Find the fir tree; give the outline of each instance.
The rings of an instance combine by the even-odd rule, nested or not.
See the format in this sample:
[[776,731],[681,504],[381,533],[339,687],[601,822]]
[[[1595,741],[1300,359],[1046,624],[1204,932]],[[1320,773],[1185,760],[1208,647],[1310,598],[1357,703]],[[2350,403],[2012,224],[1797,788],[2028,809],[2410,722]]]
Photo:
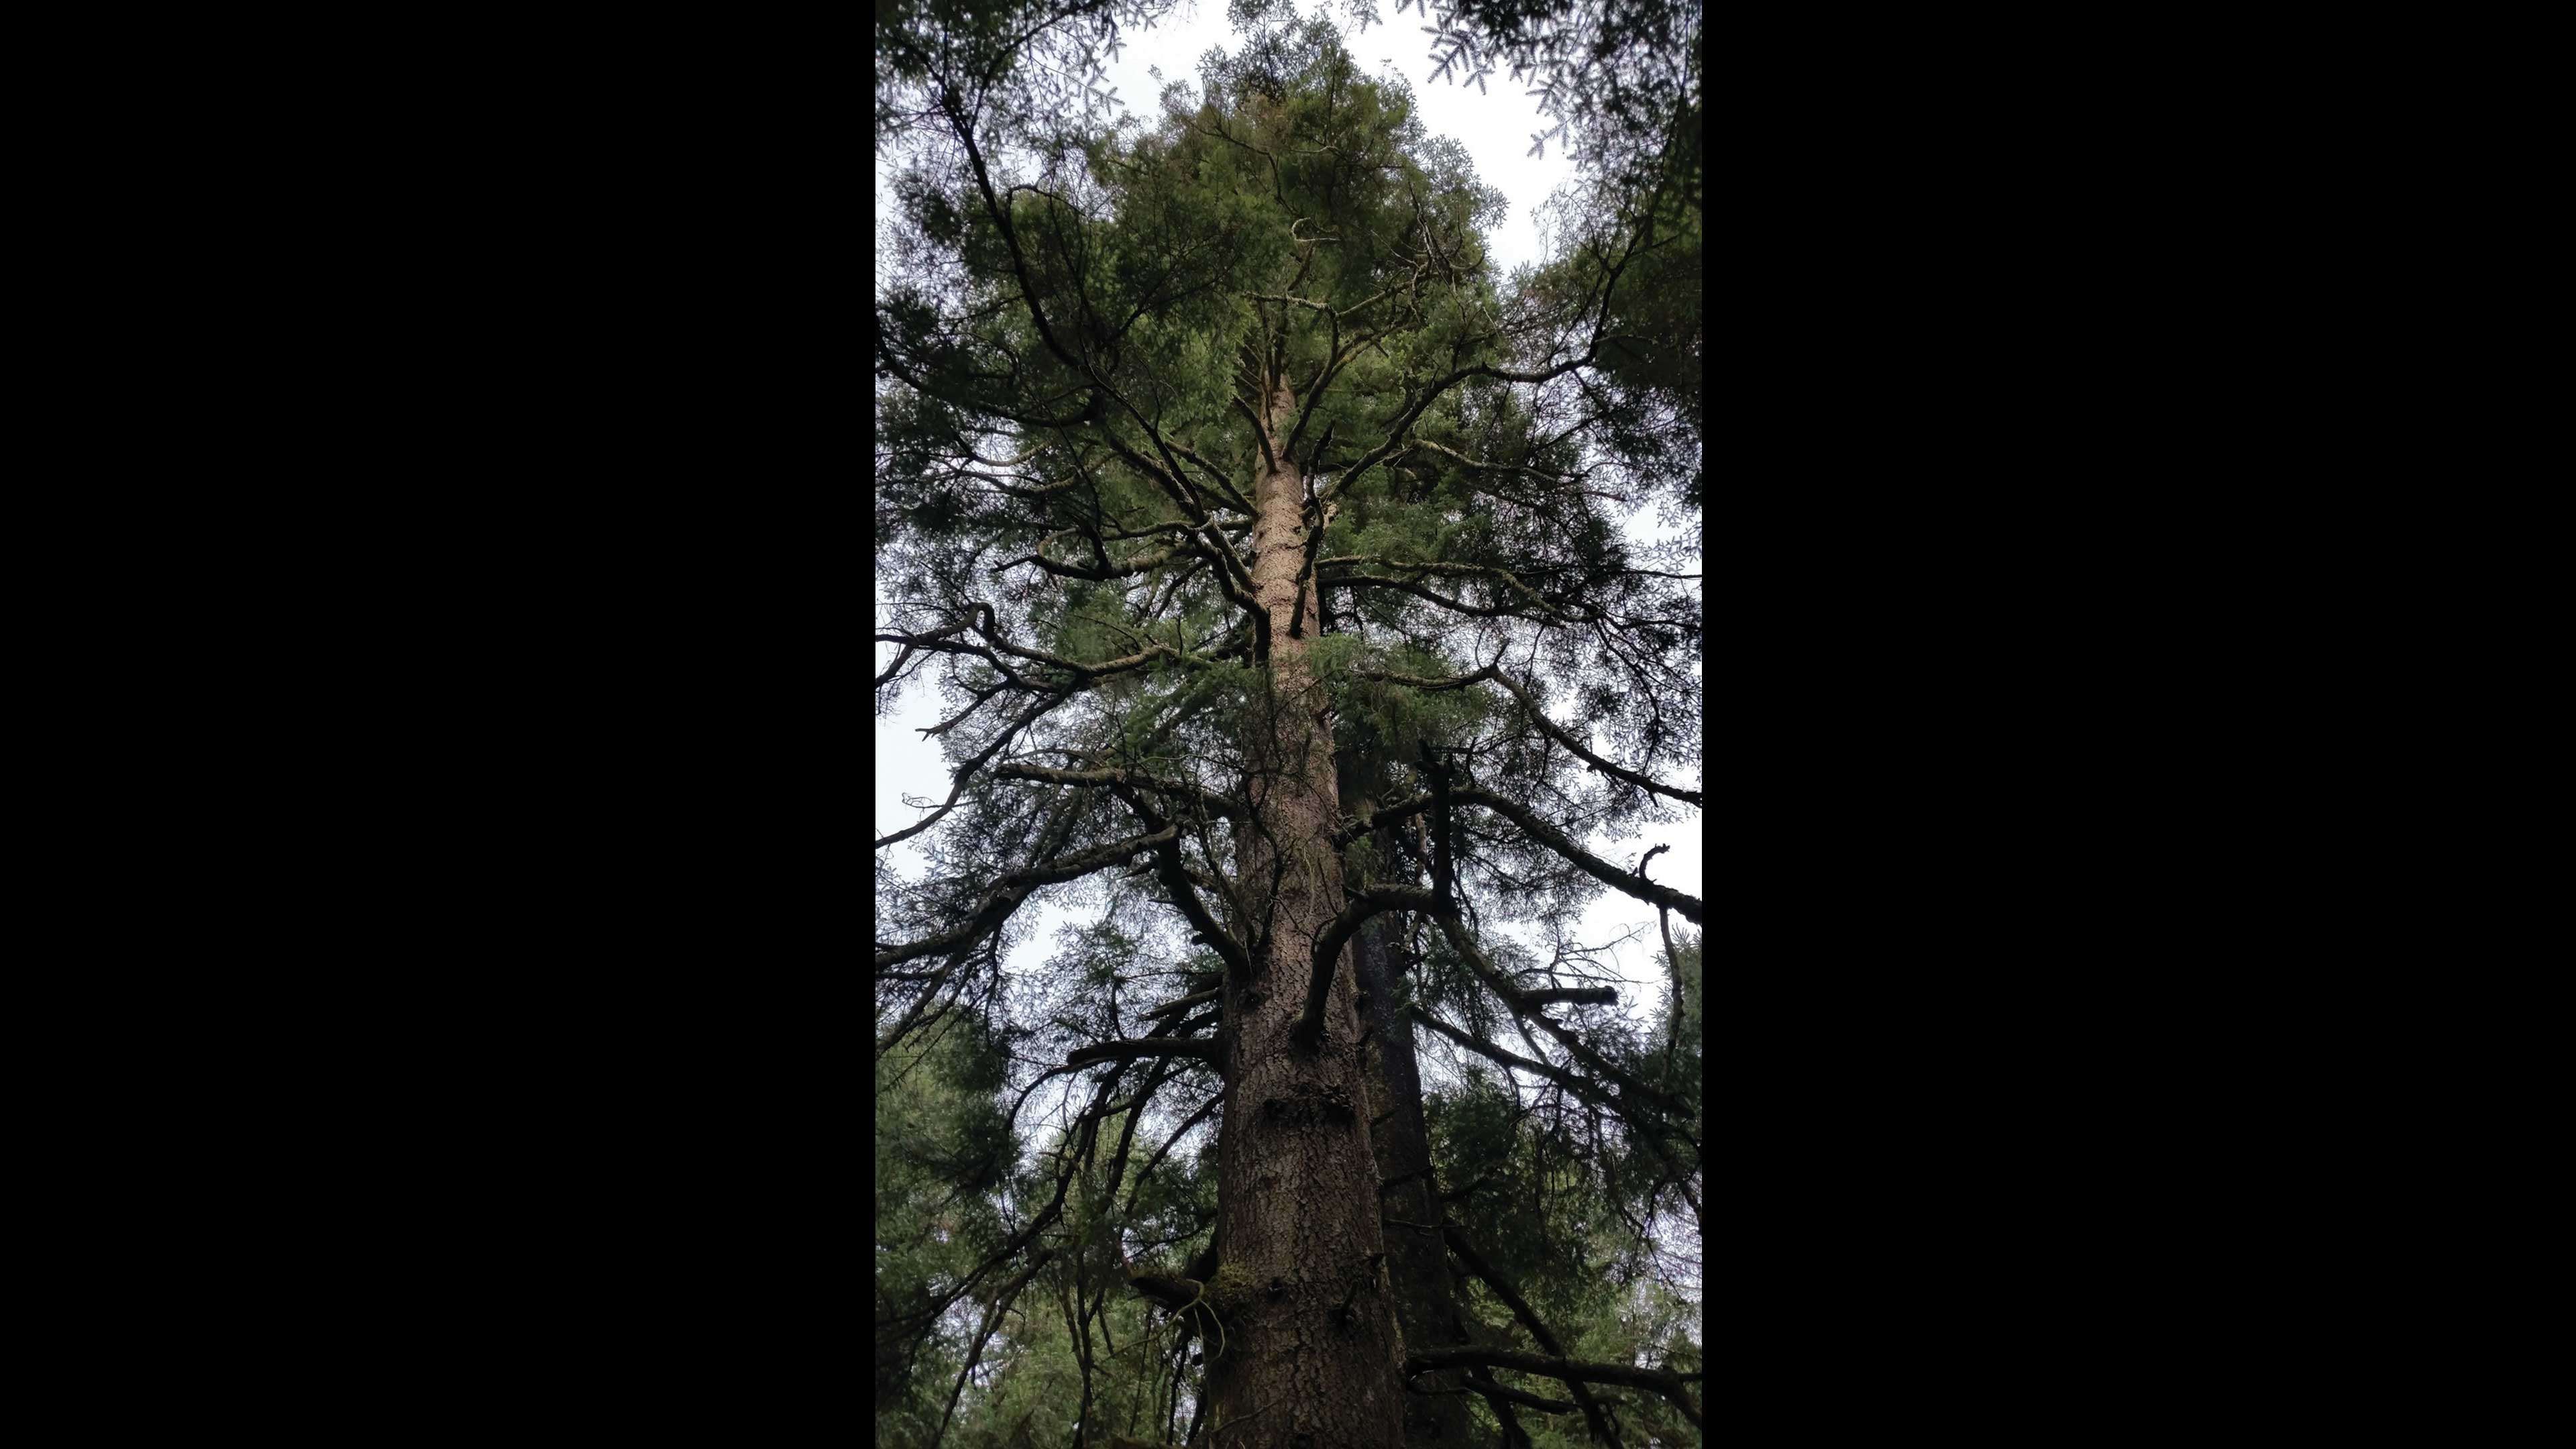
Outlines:
[[[990,1210],[963,1223],[973,1263],[901,1244],[879,1266],[879,1391],[910,1443],[950,1436],[962,1396],[988,1406],[967,1437],[1061,1443],[1043,1398],[1009,1419],[1045,1335],[1008,1327],[1016,1304],[1052,1293],[1075,1376],[1073,1438],[1306,1446],[1467,1440],[1469,1397],[1515,1443],[1524,1412],[1569,1416],[1596,1439],[1695,1433],[1697,1405],[1642,1266],[1698,1222],[1697,949],[1662,938],[1674,973],[1669,1025],[1636,1032],[1579,947],[1536,960],[1495,928],[1533,920],[1555,938],[1592,893],[1616,889],[1698,925],[1703,903],[1585,844],[1697,805],[1699,590],[1626,541],[1625,513],[1696,511],[1697,320],[1668,295],[1697,248],[1696,214],[1660,183],[1586,202],[1556,264],[1497,280],[1480,237],[1502,210],[1454,144],[1424,136],[1404,93],[1363,76],[1327,25],[1276,26],[1209,60],[1203,100],[1170,92],[1158,125],[1084,120],[1082,53],[1143,11],[1077,6],[965,17],[912,11],[879,118],[919,148],[898,181],[900,245],[879,288],[877,498],[882,707],[905,687],[938,688],[952,779],[917,822],[875,843],[917,842],[932,868],[917,885],[878,873],[879,1064],[925,1062],[970,1083],[1013,1061],[1000,1123],[953,1103],[908,1146]],[[1001,969],[1025,904],[1046,889],[1084,891],[1117,907],[1032,982]],[[1021,1171],[1021,1105],[1071,1077],[1074,1119]],[[1457,1052],[1466,1089],[1426,1100],[1416,1051]],[[921,1217],[925,1177],[894,1208]]]

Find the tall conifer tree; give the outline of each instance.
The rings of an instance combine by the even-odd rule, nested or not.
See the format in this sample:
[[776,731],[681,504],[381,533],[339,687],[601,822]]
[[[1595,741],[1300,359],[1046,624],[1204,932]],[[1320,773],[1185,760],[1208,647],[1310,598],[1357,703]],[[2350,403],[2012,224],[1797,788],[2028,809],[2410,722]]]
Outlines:
[[[1122,12],[1079,5],[959,17],[914,11],[879,120],[917,146],[897,185],[899,243],[879,288],[877,504],[882,706],[904,687],[937,687],[951,775],[915,823],[878,840],[878,1049],[893,1061],[966,1022],[980,1061],[1013,1054],[1043,1080],[1084,1075],[1075,1129],[1008,1196],[973,1266],[880,1307],[880,1378],[913,1360],[881,1345],[978,1304],[961,1390],[1012,1294],[1054,1262],[1085,1359],[1077,1437],[1106,1444],[1126,1431],[1094,1423],[1089,1327],[1110,1328],[1105,1282],[1157,1307],[1197,1361],[1195,1436],[1292,1448],[1464,1440],[1463,1390],[1480,1396],[1516,1441],[1515,1407],[1577,1411],[1595,1438],[1618,1440],[1605,1385],[1646,1390],[1697,1419],[1691,1393],[1670,1371],[1579,1359],[1471,1227],[1483,1183],[1443,1183],[1416,1059],[1417,1033],[1547,1091],[1556,1140],[1519,1116],[1443,1129],[1631,1177],[1600,1198],[1651,1223],[1677,1195],[1697,1221],[1696,1049],[1676,1062],[1684,960],[1671,944],[1675,1022],[1657,1041],[1630,1031],[1578,949],[1534,960],[1492,927],[1519,918],[1558,928],[1602,888],[1700,924],[1703,904],[1586,842],[1697,805],[1699,591],[1627,541],[1624,516],[1696,512],[1697,315],[1675,313],[1684,268],[1695,298],[1698,219],[1663,177],[1570,212],[1558,263],[1497,280],[1479,233],[1502,215],[1455,143],[1425,136],[1404,94],[1368,79],[1323,23],[1274,27],[1208,65],[1203,101],[1170,94],[1157,125],[1108,129],[1080,61]],[[1168,1260],[1137,1261],[1138,1120],[1165,1093],[1215,1132],[1213,1223]],[[1047,887],[1092,890],[1122,907],[1068,950],[1049,1012],[1000,967],[1025,902]],[[1526,1338],[1487,1343],[1468,1327],[1480,1298],[1503,1305]],[[910,839],[933,869],[908,885],[881,864]],[[1505,1386],[1496,1370],[1560,1378],[1564,1402]]]

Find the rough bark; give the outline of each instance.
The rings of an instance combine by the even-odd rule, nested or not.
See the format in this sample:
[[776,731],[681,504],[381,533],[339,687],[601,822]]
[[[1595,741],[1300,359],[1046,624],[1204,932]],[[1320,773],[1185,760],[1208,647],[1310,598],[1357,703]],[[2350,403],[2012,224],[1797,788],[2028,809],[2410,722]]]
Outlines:
[[[1372,1139],[1380,1181],[1383,1217],[1425,1224],[1438,1222],[1427,1129],[1410,1017],[1401,1007],[1399,969],[1393,946],[1401,917],[1384,913],[1364,923],[1351,948],[1355,972],[1365,1002],[1364,1025],[1369,1044]],[[1404,1341],[1412,1351],[1467,1341],[1440,1239],[1429,1233],[1395,1230],[1385,1236],[1396,1309]],[[1441,1371],[1416,1378],[1405,1398],[1404,1434],[1407,1445],[1466,1446],[1471,1438],[1463,1372]],[[1377,802],[1362,764],[1346,752],[1339,763],[1345,799],[1357,814],[1373,812]],[[1382,828],[1371,835],[1379,861],[1397,859],[1392,830]]]
[[1317,935],[1342,908],[1337,787],[1329,712],[1305,660],[1316,633],[1316,594],[1298,587],[1308,551],[1302,477],[1279,444],[1295,400],[1281,387],[1259,421],[1267,447],[1255,489],[1254,598],[1268,614],[1267,694],[1251,736],[1257,828],[1245,832],[1241,861],[1252,953],[1249,979],[1230,984],[1225,1042],[1229,1103],[1220,1151],[1220,1232],[1225,1245],[1212,1296],[1226,1317],[1224,1351],[1209,1362],[1210,1439],[1222,1449],[1259,1445],[1286,1449],[1395,1448],[1401,1443],[1403,1354],[1387,1271],[1349,952],[1336,966],[1320,1040],[1309,1046],[1294,1040]]

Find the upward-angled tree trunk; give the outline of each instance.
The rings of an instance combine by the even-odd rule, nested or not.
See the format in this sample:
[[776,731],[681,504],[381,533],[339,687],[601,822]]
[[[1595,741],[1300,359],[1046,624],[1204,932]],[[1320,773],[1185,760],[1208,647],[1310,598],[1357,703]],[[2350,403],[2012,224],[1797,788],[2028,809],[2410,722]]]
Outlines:
[[[1437,1227],[1438,1213],[1412,1023],[1401,1005],[1400,967],[1394,947],[1400,917],[1383,913],[1364,924],[1352,947],[1355,974],[1366,1003],[1372,1142],[1381,1184],[1382,1215],[1398,1222]],[[1385,1235],[1397,1314],[1407,1351],[1463,1343],[1465,1336],[1440,1237],[1436,1233],[1391,1226]],[[1415,1382],[1426,1392],[1405,1395],[1404,1429],[1407,1445],[1466,1446],[1471,1431],[1460,1371],[1427,1374]],[[1380,803],[1365,764],[1346,753],[1339,762],[1345,798],[1353,814],[1372,813]],[[1393,831],[1381,829],[1371,836],[1380,862],[1396,859]]]
[[1211,1358],[1207,1389],[1218,1449],[1263,1445],[1284,1449],[1397,1448],[1402,1438],[1401,1346],[1385,1258],[1352,971],[1346,950],[1336,966],[1319,1043],[1296,1041],[1316,939],[1342,907],[1342,870],[1331,839],[1339,821],[1333,738],[1324,694],[1305,661],[1318,629],[1316,591],[1297,588],[1308,542],[1303,480],[1283,450],[1296,402],[1274,379],[1256,488],[1252,581],[1269,621],[1268,692],[1248,733],[1259,828],[1245,833],[1239,886],[1251,917],[1244,928],[1254,947],[1250,980],[1229,983],[1226,1059],[1230,1105],[1220,1147],[1220,1266],[1208,1297],[1226,1319],[1221,1350]]

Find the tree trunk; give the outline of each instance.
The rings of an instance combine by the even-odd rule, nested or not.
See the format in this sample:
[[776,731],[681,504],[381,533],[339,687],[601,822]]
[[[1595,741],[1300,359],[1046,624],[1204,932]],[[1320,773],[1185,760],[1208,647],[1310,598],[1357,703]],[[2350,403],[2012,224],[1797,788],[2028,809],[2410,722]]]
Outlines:
[[1270,622],[1268,690],[1250,740],[1253,803],[1266,830],[1245,832],[1239,888],[1251,915],[1252,980],[1229,984],[1226,1060],[1230,1097],[1220,1148],[1220,1229],[1224,1256],[1208,1298],[1224,1319],[1222,1350],[1212,1341],[1208,1391],[1217,1448],[1397,1449],[1402,1436],[1401,1345],[1387,1271],[1349,952],[1336,964],[1320,1041],[1310,1047],[1292,1039],[1310,979],[1313,943],[1343,904],[1342,870],[1331,840],[1339,815],[1330,714],[1305,659],[1317,632],[1315,590],[1298,591],[1307,543],[1303,479],[1281,451],[1295,399],[1280,387],[1263,418],[1268,445],[1257,486],[1252,583]]
[[[1355,974],[1368,1006],[1364,1022],[1369,1040],[1372,1136],[1380,1182],[1397,1184],[1380,1192],[1383,1217],[1436,1228],[1438,1211],[1411,1019],[1402,1010],[1400,971],[1394,947],[1402,918],[1389,912],[1367,921],[1353,943]],[[1386,1237],[1397,1315],[1404,1339],[1410,1350],[1461,1343],[1466,1338],[1439,1234],[1391,1226]],[[1424,1392],[1405,1395],[1404,1430],[1408,1446],[1467,1446],[1471,1434],[1462,1372],[1442,1371],[1414,1381]],[[1360,783],[1361,765],[1345,755],[1342,774],[1353,814],[1372,812],[1380,802],[1376,791]],[[1379,861],[1393,861],[1397,847],[1388,829],[1372,835]]]

